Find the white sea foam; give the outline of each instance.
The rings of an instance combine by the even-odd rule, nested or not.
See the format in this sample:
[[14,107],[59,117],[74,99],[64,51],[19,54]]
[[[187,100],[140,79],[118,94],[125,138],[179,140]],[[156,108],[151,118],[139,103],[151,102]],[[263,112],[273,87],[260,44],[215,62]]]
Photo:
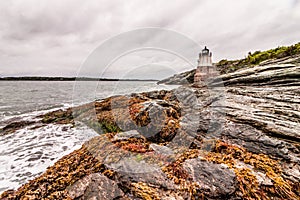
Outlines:
[[[7,189],[15,189],[29,180],[32,179],[45,171],[47,167],[51,165],[60,158],[65,155],[80,147],[83,142],[98,134],[84,126],[72,128],[68,125],[55,125],[51,124],[31,131],[29,126],[14,133],[8,135],[0,136],[0,193]],[[0,128],[13,122],[22,121],[38,121],[37,116],[59,109],[66,109],[70,107],[90,102],[95,99],[101,99],[118,94],[129,94],[133,92],[138,92],[162,89],[172,89],[176,87],[172,86],[156,85],[155,82],[110,82],[99,82],[97,91],[87,91],[87,87],[80,87],[76,94],[80,96],[74,96],[73,86],[75,82],[32,82],[28,81],[24,82],[0,82],[0,94],[5,94],[5,98],[0,98]],[[89,98],[80,98],[81,93],[86,93],[90,95]],[[87,82],[87,84],[96,84],[93,82]],[[74,100],[79,99],[79,101]]]
[[30,180],[44,172],[48,166],[52,165],[60,158],[81,147],[84,142],[97,135],[94,131],[84,126],[72,128],[68,125],[55,125],[51,124],[31,131],[29,127],[19,130],[12,134],[2,136],[0,142],[0,193],[8,189],[15,189]]

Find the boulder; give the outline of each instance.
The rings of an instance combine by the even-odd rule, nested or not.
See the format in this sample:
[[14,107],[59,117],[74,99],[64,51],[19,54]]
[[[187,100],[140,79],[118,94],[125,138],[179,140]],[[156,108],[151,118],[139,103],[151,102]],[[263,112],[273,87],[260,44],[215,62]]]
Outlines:
[[73,199],[83,200],[90,199],[96,199],[107,200],[116,199],[121,197],[125,197],[123,192],[118,186],[115,182],[109,179],[105,176],[99,173],[94,173],[89,175],[88,175],[74,183],[74,184],[68,187],[67,189],[69,196]]
[[156,153],[164,155],[173,155],[174,153],[169,147],[155,144],[156,143],[151,143],[149,147],[155,151]]
[[189,176],[191,176],[192,180],[197,183],[198,187],[197,189],[197,193],[202,193],[211,198],[226,199],[232,195],[235,191],[237,187],[236,177],[234,172],[224,165],[211,163],[198,158],[196,159],[192,159],[185,161],[183,165],[184,169],[188,172]]
[[122,132],[118,133],[113,137],[112,142],[123,140],[127,140],[131,138],[141,138],[139,139],[145,138],[136,130],[129,130],[131,131]]

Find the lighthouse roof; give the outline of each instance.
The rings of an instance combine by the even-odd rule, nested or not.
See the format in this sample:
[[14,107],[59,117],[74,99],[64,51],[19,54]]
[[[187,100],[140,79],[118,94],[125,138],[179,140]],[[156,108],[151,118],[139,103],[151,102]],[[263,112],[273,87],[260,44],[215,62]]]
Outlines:
[[202,53],[209,53],[209,49],[205,46],[205,47],[202,51]]

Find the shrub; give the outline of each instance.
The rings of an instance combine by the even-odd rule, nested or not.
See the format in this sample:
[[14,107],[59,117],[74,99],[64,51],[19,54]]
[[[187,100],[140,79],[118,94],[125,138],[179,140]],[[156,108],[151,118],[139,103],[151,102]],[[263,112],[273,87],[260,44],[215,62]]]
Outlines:
[[262,62],[271,59],[278,59],[299,54],[300,54],[300,43],[298,43],[287,47],[285,46],[279,47],[265,51],[256,51],[253,53],[249,52],[247,57],[243,59],[237,60],[228,60],[224,59],[215,64],[221,72],[221,74],[228,73],[235,71],[242,68],[260,64]]

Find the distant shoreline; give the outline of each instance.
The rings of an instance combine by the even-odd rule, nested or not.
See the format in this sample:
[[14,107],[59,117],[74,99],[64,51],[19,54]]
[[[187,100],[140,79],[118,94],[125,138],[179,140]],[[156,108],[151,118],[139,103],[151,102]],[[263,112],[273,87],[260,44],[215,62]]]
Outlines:
[[104,78],[98,78],[80,77],[2,77],[1,79],[0,77],[0,81],[157,81],[159,80],[151,79],[122,79]]

